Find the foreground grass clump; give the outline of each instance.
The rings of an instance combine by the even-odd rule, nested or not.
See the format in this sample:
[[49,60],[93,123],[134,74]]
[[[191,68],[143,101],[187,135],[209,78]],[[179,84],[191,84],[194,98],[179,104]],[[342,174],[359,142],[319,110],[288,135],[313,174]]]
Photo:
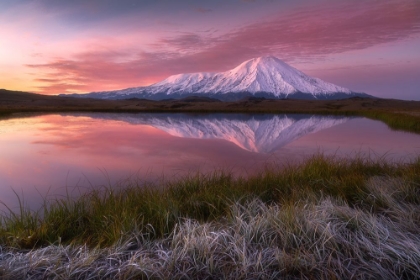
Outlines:
[[362,159],[348,160],[316,156],[299,166],[290,166],[280,170],[264,172],[257,176],[239,179],[223,173],[191,176],[176,182],[168,183],[162,188],[132,186],[117,190],[95,190],[76,200],[59,200],[46,203],[42,211],[33,213],[22,208],[21,213],[10,213],[3,215],[0,233],[0,278],[38,277],[43,278],[180,278],[184,277],[248,279],[307,278],[399,278],[414,279],[420,277],[420,159],[408,165],[377,162]]

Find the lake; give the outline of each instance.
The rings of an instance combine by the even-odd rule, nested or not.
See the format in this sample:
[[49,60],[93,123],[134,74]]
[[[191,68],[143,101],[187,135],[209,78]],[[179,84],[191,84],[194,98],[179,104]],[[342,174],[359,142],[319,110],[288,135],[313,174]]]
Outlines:
[[364,156],[374,159],[381,158],[391,161],[409,162],[420,155],[420,135],[391,130],[383,123],[365,118],[311,115],[231,114],[158,114],[68,113],[70,114],[19,115],[9,119],[0,120],[0,199],[15,210],[18,204],[15,192],[22,196],[29,207],[39,208],[43,196],[53,197],[81,191],[94,187],[124,185],[127,181],[140,183],[174,179],[198,172],[205,173],[223,169],[237,175],[250,175],[269,167],[298,162],[316,153],[349,157]]

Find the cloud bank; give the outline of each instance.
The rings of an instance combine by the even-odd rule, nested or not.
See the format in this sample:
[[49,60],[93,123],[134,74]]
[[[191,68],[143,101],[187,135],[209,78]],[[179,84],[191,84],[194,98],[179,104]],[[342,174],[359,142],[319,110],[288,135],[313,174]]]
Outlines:
[[[134,86],[147,85],[173,74],[203,71],[225,71],[250,58],[268,54],[273,54],[290,63],[302,60],[309,60],[354,50],[366,49],[377,45],[400,41],[420,35],[420,1],[335,1],[326,6],[301,8],[287,14],[275,15],[262,21],[247,24],[241,27],[218,34],[210,32],[185,32],[161,38],[154,43],[151,50],[138,49],[134,51],[117,53],[91,50],[80,52],[70,57],[61,57],[52,59],[46,63],[26,65],[31,69],[43,74],[37,79],[45,84],[37,89],[44,93],[74,92],[117,89]],[[202,8],[196,8],[198,13],[209,13],[212,11]],[[126,43],[130,45],[136,44],[135,40]],[[101,43],[106,46],[106,42]]]

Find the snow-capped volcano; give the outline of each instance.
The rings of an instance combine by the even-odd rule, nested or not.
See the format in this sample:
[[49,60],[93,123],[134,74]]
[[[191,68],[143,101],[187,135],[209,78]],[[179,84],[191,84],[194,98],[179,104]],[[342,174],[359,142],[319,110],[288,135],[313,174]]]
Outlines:
[[347,98],[355,96],[368,96],[364,94],[355,93],[348,89],[329,83],[317,78],[313,78],[296,69],[277,58],[272,56],[265,56],[246,61],[235,68],[226,72],[214,73],[194,73],[173,75],[162,81],[147,87],[131,88],[117,91],[99,92],[91,93],[83,96],[109,99],[136,98],[144,98],[158,100],[172,98],[180,98],[194,95],[217,98],[223,100],[236,100],[248,96],[252,96],[272,98],[322,99],[336,99]]
[[222,139],[233,143],[239,147],[250,152],[267,153],[271,153],[293,141],[308,134],[317,132],[343,123],[351,119],[347,117],[323,116],[297,115],[259,115],[251,116],[234,114],[232,115],[219,114],[192,117],[186,114],[114,114],[110,113],[94,114],[85,114],[81,113],[80,115],[96,118],[122,121],[134,124],[150,125],[163,131],[173,136],[186,138],[205,139]]
[[350,90],[323,81],[319,79],[310,77],[280,60],[272,56],[250,59],[231,70],[219,73],[203,73],[183,74],[171,76],[164,80],[149,87],[148,90],[154,93],[166,92],[167,94],[176,93],[224,93],[247,92],[253,94],[261,92],[270,93],[277,97],[292,94],[298,92],[305,93],[309,93],[314,95],[336,93],[338,92],[350,94]]

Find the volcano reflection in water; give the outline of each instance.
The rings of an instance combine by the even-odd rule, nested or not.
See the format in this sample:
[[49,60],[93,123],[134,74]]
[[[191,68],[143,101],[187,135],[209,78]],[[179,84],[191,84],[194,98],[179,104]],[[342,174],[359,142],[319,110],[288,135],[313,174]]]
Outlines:
[[88,117],[96,118],[117,120],[126,122],[132,124],[138,124],[149,125],[164,131],[173,136],[186,138],[205,139],[222,139],[233,143],[245,150],[260,153],[270,153],[305,135],[312,133],[341,124],[350,119],[343,117],[327,116],[291,115],[255,115],[251,116],[243,115],[222,114],[212,115],[194,115],[193,119],[190,114],[126,114],[122,115],[112,114],[93,114]]

